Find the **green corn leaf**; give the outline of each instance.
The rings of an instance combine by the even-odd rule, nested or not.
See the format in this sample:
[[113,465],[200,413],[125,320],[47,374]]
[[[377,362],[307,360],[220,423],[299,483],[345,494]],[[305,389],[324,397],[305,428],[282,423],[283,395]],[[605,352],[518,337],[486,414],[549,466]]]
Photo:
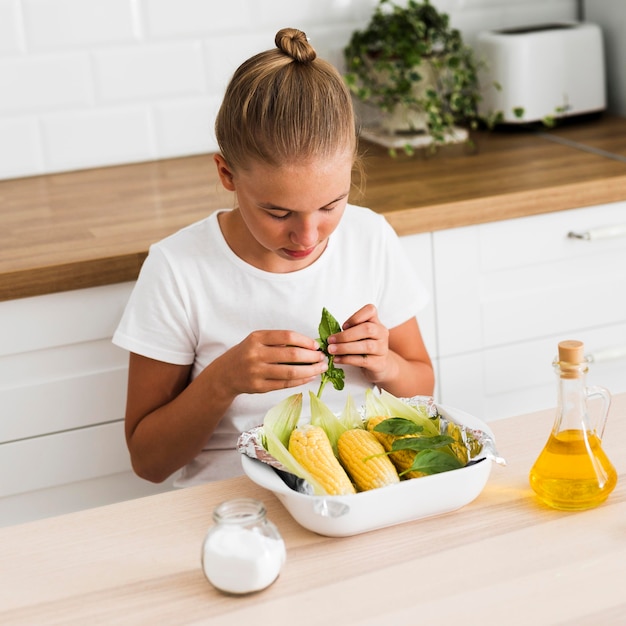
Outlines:
[[263,440],[266,450],[290,472],[308,482],[316,495],[327,495],[326,491],[320,484],[291,454],[288,450],[289,438],[293,430],[297,425],[301,414],[302,404],[302,393],[297,393],[286,398],[269,410],[264,417],[263,426],[264,435]]
[[303,401],[302,393],[296,393],[286,398],[268,410],[264,418],[263,423],[264,433],[267,438],[269,432],[285,447],[288,447],[289,438],[292,431],[297,425],[300,418]]
[[429,417],[425,408],[412,406],[403,401],[384,390],[381,390],[380,395],[376,396],[375,392],[371,389],[366,389],[366,417],[381,416],[390,416],[408,419],[412,421],[423,428],[423,434],[430,436],[439,434],[438,420],[434,420]]
[[336,415],[331,411],[329,407],[320,400],[313,392],[309,392],[310,396],[311,420],[312,425],[321,427],[327,434],[336,457],[338,457],[337,442],[342,433],[348,430]]
[[339,419],[347,430],[357,428],[364,428],[363,420],[351,395],[348,393],[345,405],[343,410],[339,417]]

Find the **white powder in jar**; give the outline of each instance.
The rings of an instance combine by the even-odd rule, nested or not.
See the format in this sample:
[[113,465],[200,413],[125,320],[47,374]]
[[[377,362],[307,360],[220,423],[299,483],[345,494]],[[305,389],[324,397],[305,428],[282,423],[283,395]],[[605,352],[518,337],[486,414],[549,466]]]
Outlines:
[[223,591],[235,594],[243,594],[261,590],[273,583],[278,576],[287,556],[283,539],[268,537],[256,531],[238,527],[221,527],[208,535],[204,544],[202,564],[207,579],[217,588]]

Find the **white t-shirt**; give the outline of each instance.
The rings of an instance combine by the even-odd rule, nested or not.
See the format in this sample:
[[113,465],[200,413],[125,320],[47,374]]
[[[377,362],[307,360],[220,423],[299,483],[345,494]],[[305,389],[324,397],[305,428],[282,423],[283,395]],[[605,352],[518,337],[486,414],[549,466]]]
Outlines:
[[[397,235],[383,217],[368,209],[348,205],[323,254],[311,266],[289,273],[272,273],[253,267],[234,254],[221,234],[216,212],[152,246],[113,339],[116,345],[143,356],[173,364],[192,365],[192,380],[217,357],[256,330],[278,329],[293,330],[317,339],[322,307],[326,308],[341,324],[365,304],[372,303],[377,307],[379,319],[390,330],[413,317],[428,302],[428,294],[408,261]],[[308,390],[317,392],[319,381],[307,386],[259,394],[243,394],[237,397],[218,425],[203,452],[181,471],[176,484],[189,485],[228,477],[242,473],[239,455],[234,449],[240,432],[261,424],[267,410],[289,395],[302,391],[304,395],[303,416],[308,404]],[[358,369],[345,366],[346,384],[344,392],[338,392],[328,382],[321,399],[336,412],[344,407],[347,390],[358,405],[362,403],[364,391],[369,385]]]

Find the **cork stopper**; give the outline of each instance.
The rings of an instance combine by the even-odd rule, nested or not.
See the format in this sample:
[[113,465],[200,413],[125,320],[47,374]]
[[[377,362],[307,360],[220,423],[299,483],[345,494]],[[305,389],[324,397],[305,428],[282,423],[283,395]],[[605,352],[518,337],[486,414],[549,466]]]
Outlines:
[[584,351],[584,345],[581,341],[573,340],[566,340],[559,342],[558,347],[559,361],[562,363],[577,365],[585,362]]
[[561,371],[561,376],[567,378],[576,378],[581,376],[587,369],[587,361],[584,355],[584,346],[583,342],[576,340],[565,340],[558,343],[558,365]]

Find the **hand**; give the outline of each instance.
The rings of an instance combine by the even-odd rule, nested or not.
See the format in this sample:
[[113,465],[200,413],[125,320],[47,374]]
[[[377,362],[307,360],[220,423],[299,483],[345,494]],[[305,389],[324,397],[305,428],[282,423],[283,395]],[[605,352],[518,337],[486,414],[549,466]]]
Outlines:
[[389,377],[388,371],[391,366],[389,344],[389,331],[378,319],[377,309],[374,305],[368,304],[352,315],[342,326],[343,331],[332,335],[328,338],[328,350],[334,357],[334,365],[350,365],[361,368],[366,378],[372,383],[376,383]]
[[274,390],[299,386],[313,381],[328,367],[325,357],[316,341],[293,331],[269,330],[252,332],[240,343],[229,350],[219,358],[221,372],[224,382],[231,390],[233,396],[243,393],[263,393]]

